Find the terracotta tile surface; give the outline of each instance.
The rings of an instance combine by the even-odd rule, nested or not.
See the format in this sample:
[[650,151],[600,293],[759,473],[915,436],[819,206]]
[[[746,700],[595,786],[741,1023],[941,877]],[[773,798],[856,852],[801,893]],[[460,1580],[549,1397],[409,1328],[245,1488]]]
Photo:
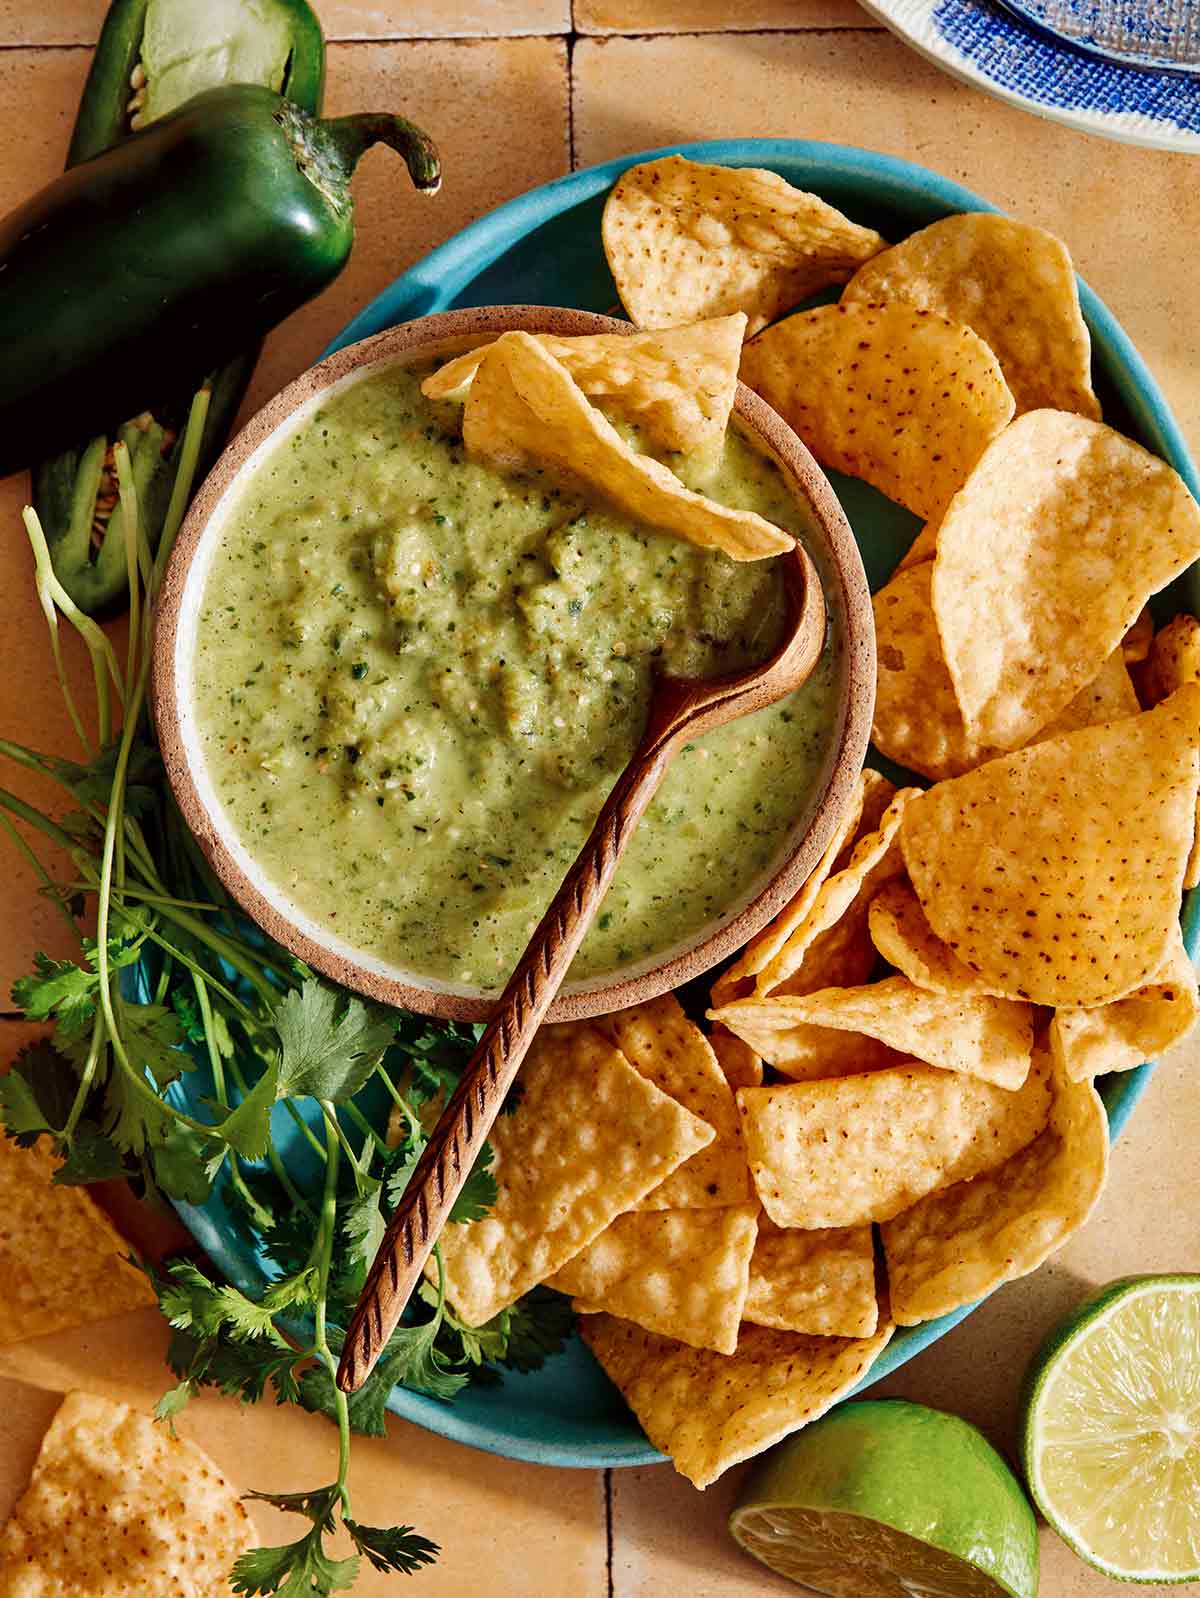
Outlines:
[[1114,310],[1158,378],[1192,442],[1200,442],[1200,325],[1192,313],[1193,285],[1180,250],[1200,233],[1200,191],[1189,158],[1091,139],[1003,104],[944,75],[885,32],[582,40],[574,55],[574,132],[580,166],[671,141],[747,135],[822,139],[874,147],[936,169],[1022,217],[1062,232],[1082,273]]
[[[570,0],[435,0],[311,0],[328,39],[366,38],[370,39],[513,35],[568,32],[570,24]],[[0,0],[0,44],[89,44],[96,40],[109,0]]]
[[[603,1481],[599,1473],[544,1470],[465,1449],[390,1418],[388,1438],[355,1440],[350,1484],[355,1517],[368,1525],[412,1524],[444,1547],[441,1560],[418,1577],[421,1598],[459,1598],[485,1590],[506,1598],[536,1591],[557,1598],[604,1598],[607,1588]],[[0,1357],[0,1521],[20,1494],[54,1406],[52,1396],[75,1386],[149,1409],[172,1380],[163,1361],[168,1329],[156,1310],[147,1310],[5,1350]],[[281,1491],[316,1487],[334,1478],[337,1449],[336,1429],[322,1418],[269,1403],[248,1409],[226,1399],[205,1394],[187,1407],[179,1430],[209,1452],[233,1482],[246,1489]],[[250,1510],[263,1539],[276,1543],[298,1536],[301,1523],[255,1503]],[[395,1598],[397,1579],[365,1570],[353,1590],[356,1598]]]
[[[575,0],[575,25],[582,33],[637,32],[646,38],[582,38],[574,47],[573,133],[577,165],[673,140],[755,134],[836,140],[884,149],[935,168],[1067,237],[1083,272],[1117,313],[1163,384],[1184,426],[1200,444],[1200,345],[1184,243],[1200,228],[1200,196],[1185,158],[1092,141],[1016,111],[942,76],[885,33],[855,30],[867,19],[847,0]],[[318,6],[329,36],[376,41],[331,46],[329,107],[334,113],[379,104],[401,105],[440,139],[447,183],[434,201],[417,200],[393,157],[373,152],[355,183],[361,242],[340,283],[270,341],[252,392],[258,403],[305,366],[348,316],[427,249],[507,197],[559,175],[568,168],[567,45],[561,37],[457,38],[453,36],[556,34],[568,27],[568,0],[325,0]],[[699,1494],[667,1467],[612,1474],[611,1587],[606,1567],[604,1491],[600,1473],[540,1470],[472,1452],[395,1422],[388,1440],[357,1445],[355,1512],[368,1523],[407,1519],[445,1545],[442,1564],[420,1578],[421,1592],[467,1597],[485,1581],[497,1598],[521,1598],[533,1591],[584,1598],[728,1598],[795,1591],[737,1553],[723,1529],[742,1472]],[[1087,1229],[1055,1263],[1001,1293],[953,1334],[879,1388],[956,1411],[981,1424],[1001,1449],[1011,1448],[1019,1373],[1048,1324],[1096,1284],[1128,1271],[1200,1268],[1194,1225],[1200,1186],[1191,1154],[1200,1136],[1200,1100],[1189,1077],[1200,1065],[1200,1042],[1164,1064],[1115,1155],[1111,1188]],[[29,1345],[0,1357],[0,1519],[20,1489],[60,1390],[75,1383],[148,1404],[166,1385],[161,1322],[148,1312]],[[0,483],[0,734],[72,753],[18,522],[24,479]],[[84,49],[0,49],[0,205],[12,203],[58,171],[88,58]],[[334,1434],[314,1417],[204,1398],[184,1426],[245,1487],[310,1487],[332,1465]],[[1,836],[0,1004],[37,947],[65,947],[52,912]],[[0,45],[84,43],[94,37],[105,0],[0,0]],[[1101,1598],[1113,1589],[1045,1533],[1041,1592],[1049,1598]],[[152,1252],[179,1245],[180,1232],[104,1195],[130,1239]],[[54,803],[53,789],[4,770],[0,781],[42,805]],[[32,1032],[18,1023],[0,1021],[0,1067]],[[393,1591],[394,1581],[367,1573],[355,1590],[367,1598]],[[268,1512],[260,1529],[276,1541],[296,1530]],[[86,662],[67,640],[71,676],[85,690]]]
[[636,34],[778,30],[793,30],[822,27],[859,27],[870,24],[870,19],[853,0],[649,0],[574,0],[574,26],[580,34]]

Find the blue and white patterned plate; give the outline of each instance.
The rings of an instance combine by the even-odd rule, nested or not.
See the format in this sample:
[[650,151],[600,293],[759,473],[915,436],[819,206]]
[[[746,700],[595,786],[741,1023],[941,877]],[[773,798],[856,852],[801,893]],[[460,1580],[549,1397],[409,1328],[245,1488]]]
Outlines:
[[[1087,44],[1077,30],[1080,0],[1058,0],[1052,5],[1013,0],[1014,10],[992,0],[860,0],[865,9],[930,60],[948,72],[1015,105],[1079,130],[1141,145],[1200,155],[1200,77],[1187,47],[1195,26],[1191,0],[1162,0],[1161,4],[1126,7],[1122,49],[1158,61],[1170,56],[1175,66],[1137,66],[1094,52],[1105,47],[1099,38]],[[1145,23],[1145,37],[1134,38],[1132,14],[1155,17],[1159,26]],[[1174,17],[1186,33],[1160,37],[1162,17]],[[1078,42],[1072,45],[1048,30],[1057,23],[1070,27]],[[1017,12],[1040,16],[1042,27]]]

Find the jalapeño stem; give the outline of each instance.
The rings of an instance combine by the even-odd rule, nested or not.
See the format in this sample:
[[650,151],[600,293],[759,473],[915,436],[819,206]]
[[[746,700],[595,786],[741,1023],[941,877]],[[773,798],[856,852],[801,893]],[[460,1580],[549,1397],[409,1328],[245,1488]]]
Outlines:
[[316,121],[290,107],[283,108],[292,115],[283,123],[297,147],[307,173],[340,213],[350,204],[349,182],[364,151],[381,142],[397,152],[406,163],[414,186],[423,193],[437,193],[441,180],[440,158],[429,136],[402,116],[385,113],[363,113]]

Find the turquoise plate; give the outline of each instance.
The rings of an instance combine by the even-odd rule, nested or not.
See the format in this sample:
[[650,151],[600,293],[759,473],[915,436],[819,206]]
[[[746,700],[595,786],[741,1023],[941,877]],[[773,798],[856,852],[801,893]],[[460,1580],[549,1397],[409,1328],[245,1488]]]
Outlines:
[[[618,301],[600,244],[600,217],[606,194],[624,168],[669,150],[634,155],[563,178],[514,200],[465,229],[398,279],[349,324],[325,353],[405,321],[458,307],[516,303],[570,306],[600,312],[614,311]],[[450,1405],[398,1387],[389,1403],[390,1410],[439,1434],[490,1452],[553,1466],[598,1467],[642,1465],[662,1459],[581,1344],[575,1339],[565,1353],[531,1375],[509,1375],[494,1389],[467,1389]],[[953,211],[995,209],[986,200],[922,167],[854,148],[816,142],[743,140],[672,147],[693,158],[730,165],[770,167],[799,188],[815,191],[853,218],[895,240]],[[1200,486],[1179,429],[1146,366],[1112,315],[1083,284],[1080,296],[1093,339],[1096,383],[1107,419],[1173,463],[1196,493]],[[873,588],[884,581],[918,528],[917,520],[858,481],[830,474],[854,527]],[[201,1208],[179,1205],[182,1217],[206,1252],[234,1283],[256,1289],[264,1281],[260,1260],[231,1228],[219,1193]],[[970,1313],[971,1305],[939,1320],[899,1332],[874,1368],[871,1380],[889,1373],[939,1338]],[[1151,1065],[1103,1082],[1102,1090],[1114,1136],[1120,1131],[1148,1083]],[[1194,571],[1163,602],[1164,609],[1198,608]],[[1194,894],[1185,907],[1184,926],[1189,949],[1194,953],[1200,910]],[[280,1147],[290,1160],[299,1138],[281,1113],[275,1129]],[[197,1072],[182,1084],[188,1094],[204,1091]]]

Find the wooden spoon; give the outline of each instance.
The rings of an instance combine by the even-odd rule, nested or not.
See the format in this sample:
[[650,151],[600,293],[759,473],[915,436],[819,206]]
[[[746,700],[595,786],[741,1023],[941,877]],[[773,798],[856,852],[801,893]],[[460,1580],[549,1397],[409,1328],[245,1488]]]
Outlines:
[[808,555],[798,545],[782,561],[788,607],[785,638],[774,656],[747,673],[712,679],[657,678],[643,739],[606,801],[587,840],[530,941],[428,1143],[385,1232],[348,1327],[337,1378],[340,1389],[351,1394],[366,1380],[395,1328],[452,1207],[486,1139],[522,1061],[572,962],[637,824],[659,786],[674,752],[683,743],[784,697],[808,679],[824,648],[825,608],[819,580]]

